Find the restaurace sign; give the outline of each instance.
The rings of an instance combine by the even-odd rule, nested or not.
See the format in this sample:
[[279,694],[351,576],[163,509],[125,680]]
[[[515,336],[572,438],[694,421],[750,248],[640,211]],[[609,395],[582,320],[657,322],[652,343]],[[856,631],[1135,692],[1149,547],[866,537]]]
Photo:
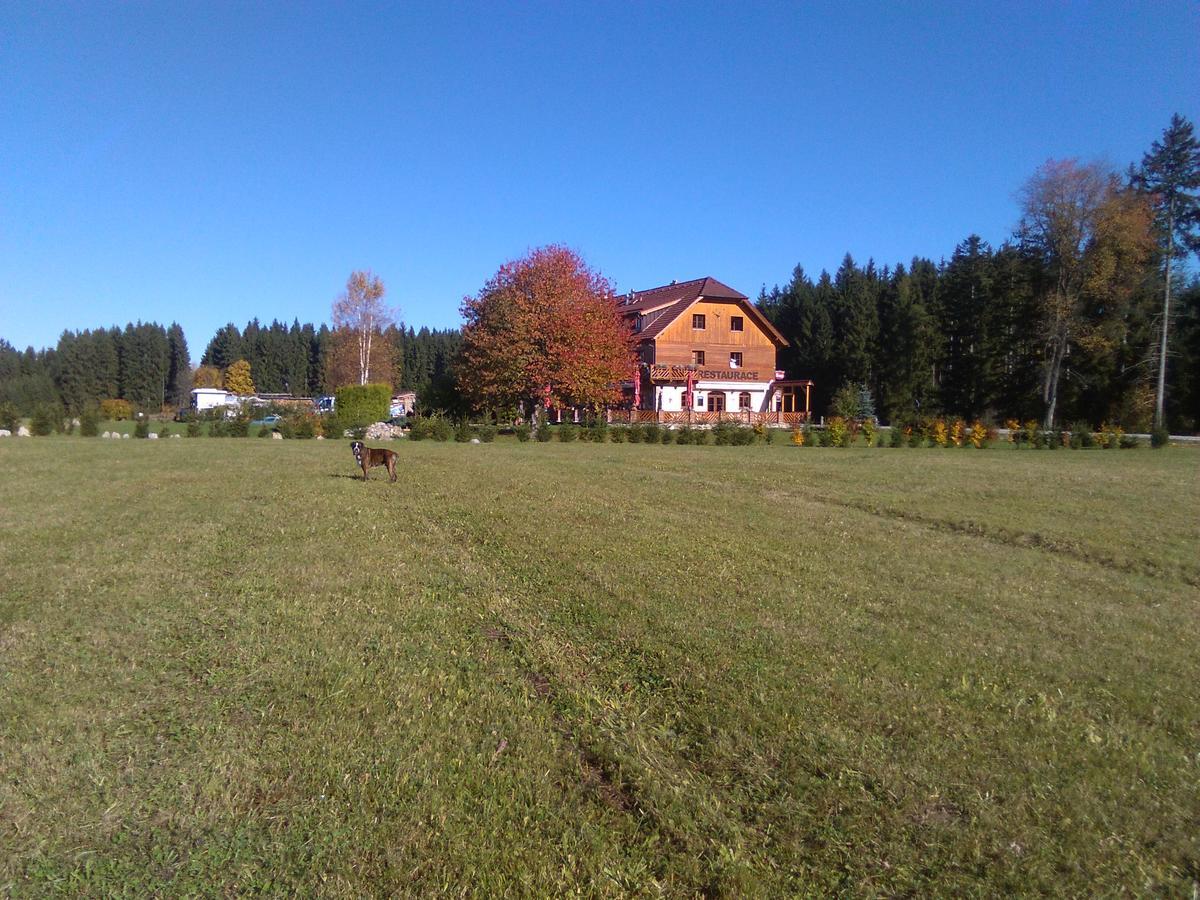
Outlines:
[[680,381],[686,381],[690,370],[695,380],[720,381],[739,381],[756,382],[761,380],[759,371],[750,371],[738,369],[716,370],[705,369],[693,370],[683,366],[650,366],[650,379],[655,382]]

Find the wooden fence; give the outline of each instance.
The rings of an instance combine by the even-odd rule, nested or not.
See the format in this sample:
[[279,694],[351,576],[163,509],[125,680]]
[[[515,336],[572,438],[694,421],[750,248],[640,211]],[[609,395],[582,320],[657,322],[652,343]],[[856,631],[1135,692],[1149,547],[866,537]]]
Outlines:
[[716,412],[698,411],[685,411],[675,412],[648,410],[610,410],[609,421],[614,424],[637,424],[648,423],[684,426],[710,426],[722,423],[749,425],[764,425],[778,427],[795,427],[805,424],[809,415],[803,412],[762,412],[745,410]]

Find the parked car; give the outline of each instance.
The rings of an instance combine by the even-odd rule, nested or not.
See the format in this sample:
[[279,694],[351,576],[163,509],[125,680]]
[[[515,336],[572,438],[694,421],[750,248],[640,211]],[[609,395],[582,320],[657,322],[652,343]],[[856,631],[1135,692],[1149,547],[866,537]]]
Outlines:
[[254,420],[249,424],[260,426],[267,426],[272,427],[276,425],[283,419],[280,415],[272,414],[259,419]]

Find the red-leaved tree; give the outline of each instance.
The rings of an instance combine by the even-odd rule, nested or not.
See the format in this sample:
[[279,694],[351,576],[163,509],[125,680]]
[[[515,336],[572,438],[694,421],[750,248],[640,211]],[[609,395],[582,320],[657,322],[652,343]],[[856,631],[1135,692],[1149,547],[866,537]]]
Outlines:
[[460,309],[464,319],[463,342],[458,368],[460,389],[475,408],[527,405],[534,410],[548,399],[551,405],[600,408],[619,399],[619,382],[634,367],[630,329],[618,314],[610,281],[589,267],[575,251],[560,245],[549,245],[503,265],[475,296],[464,298]]

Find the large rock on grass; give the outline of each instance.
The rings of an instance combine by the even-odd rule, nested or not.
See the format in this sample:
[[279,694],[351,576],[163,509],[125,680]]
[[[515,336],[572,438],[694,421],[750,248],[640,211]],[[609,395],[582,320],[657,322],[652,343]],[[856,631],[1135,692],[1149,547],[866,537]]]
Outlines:
[[0,438],[7,437],[11,437],[12,435],[11,431],[7,429],[0,429]]
[[17,437],[31,437],[31,432],[26,426],[22,425],[17,429]]
[[377,422],[367,427],[365,434],[365,440],[390,440],[404,436],[403,430],[398,426],[393,426],[383,422]]
[[280,432],[276,431],[271,433],[271,438],[274,440],[284,440],[283,436]]

